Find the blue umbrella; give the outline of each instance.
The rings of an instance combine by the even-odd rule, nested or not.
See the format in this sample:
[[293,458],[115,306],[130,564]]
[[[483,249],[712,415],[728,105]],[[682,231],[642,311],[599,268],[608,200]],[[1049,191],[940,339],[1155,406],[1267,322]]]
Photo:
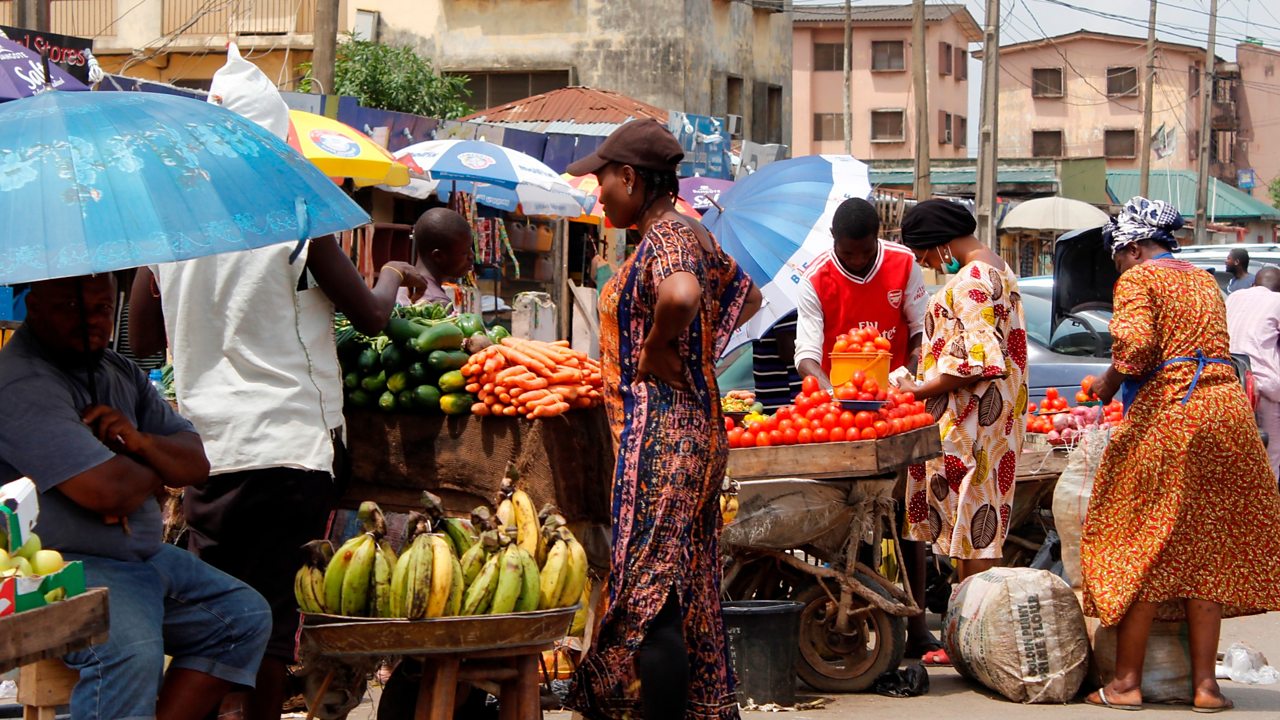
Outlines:
[[329,234],[367,223],[370,219],[344,192],[285,142],[241,116],[211,104],[177,96],[154,93],[95,92],[83,93],[50,92],[0,105],[0,227],[0,285],[105,272],[255,248]]
[[48,74],[46,79],[45,70],[47,61],[39,54],[20,44],[7,39],[0,35],[0,102],[32,96],[49,89],[87,91],[87,87],[55,64],[47,64]]
[[871,191],[867,165],[849,156],[819,155],[798,158],[771,163],[736,183],[719,197],[719,208],[713,207],[704,214],[703,222],[724,248],[762,289],[765,300],[760,312],[736,332],[729,345],[729,349],[764,334],[777,320],[797,307],[798,284],[805,267],[820,254],[831,248],[830,224],[836,207],[849,197],[867,198]]

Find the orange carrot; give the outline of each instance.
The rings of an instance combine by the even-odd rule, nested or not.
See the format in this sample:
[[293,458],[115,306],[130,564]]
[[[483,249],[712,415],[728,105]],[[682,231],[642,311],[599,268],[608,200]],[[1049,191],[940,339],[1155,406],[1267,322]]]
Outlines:
[[591,398],[587,397],[580,397],[572,403],[573,407],[581,409],[593,407],[592,406],[593,403]]
[[473,382],[466,385],[465,388],[466,392],[474,394],[478,393],[482,387],[480,383]]
[[582,377],[581,371],[574,369],[561,367],[556,372],[546,377],[551,384],[567,384],[581,381]]
[[523,354],[538,361],[541,365],[545,366],[545,370],[539,372],[551,373],[557,364],[557,360],[545,351],[545,346],[529,341],[512,338],[504,338],[502,342],[505,348],[514,349]]
[[481,401],[472,405],[471,412],[473,415],[480,416],[490,416],[490,406]]
[[514,417],[518,414],[516,408],[512,406],[508,406],[503,409],[502,415],[509,417]]
[[546,389],[524,390],[519,397],[522,404],[527,404],[541,400],[551,394],[549,390]]
[[540,406],[535,408],[532,413],[533,418],[548,417],[554,417],[562,414],[570,409],[570,404],[562,402],[548,406]]
[[514,347],[504,345],[498,346],[500,354],[513,364],[523,365],[530,370],[540,373],[546,374],[551,372],[551,368],[546,365],[542,360],[537,359]]
[[495,379],[498,382],[504,382],[511,378],[531,374],[529,369],[523,365],[513,365],[496,374]]

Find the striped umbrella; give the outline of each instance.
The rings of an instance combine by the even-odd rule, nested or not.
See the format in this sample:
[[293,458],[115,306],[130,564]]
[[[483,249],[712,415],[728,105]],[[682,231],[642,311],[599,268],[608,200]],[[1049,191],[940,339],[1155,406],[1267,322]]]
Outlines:
[[[609,229],[614,229],[613,225],[608,221],[599,198],[600,185],[597,177],[593,174],[577,177],[565,173],[562,178],[572,187],[582,193],[591,200],[589,209],[573,221],[601,225]],[[695,218],[700,217],[700,213],[695,209],[693,205],[682,198],[676,197],[676,210],[684,215]]]

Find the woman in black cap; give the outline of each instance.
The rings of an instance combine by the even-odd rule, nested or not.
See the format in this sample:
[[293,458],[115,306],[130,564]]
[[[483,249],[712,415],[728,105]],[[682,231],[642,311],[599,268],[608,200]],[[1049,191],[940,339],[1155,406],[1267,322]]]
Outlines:
[[636,120],[619,127],[592,155],[569,166],[572,175],[597,174],[605,215],[616,228],[638,227],[643,237],[635,252],[604,287],[600,300],[601,349],[606,405],[617,452],[613,489],[613,551],[608,585],[609,597],[595,644],[575,676],[567,704],[589,718],[622,718],[722,720],[739,717],[720,608],[720,568],[718,560],[719,495],[728,453],[714,367],[732,332],[760,308],[761,292],[698,222],[677,213],[673,204],[678,191],[676,169],[684,154],[676,139],[655,120]]
[[[923,200],[905,214],[902,225],[903,239],[922,265],[952,276],[928,304],[918,383],[906,379],[901,385],[923,400],[940,425],[944,456],[910,468],[907,490],[909,537],[934,543],[936,552],[958,559],[960,580],[995,566],[999,561],[1012,507],[1015,473],[1025,433],[1027,348],[1023,311],[1016,277],[1000,257],[973,236],[977,223],[966,208],[942,199]],[[945,662],[945,654],[925,660]]]

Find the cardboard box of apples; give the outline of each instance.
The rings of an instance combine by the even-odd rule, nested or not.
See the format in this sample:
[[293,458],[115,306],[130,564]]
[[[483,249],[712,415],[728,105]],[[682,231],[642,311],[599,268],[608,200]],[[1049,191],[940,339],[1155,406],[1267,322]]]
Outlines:
[[56,550],[42,549],[38,536],[33,531],[38,513],[38,492],[31,480],[23,478],[0,487],[0,617],[41,607],[85,592],[84,566],[78,561],[66,562]]

